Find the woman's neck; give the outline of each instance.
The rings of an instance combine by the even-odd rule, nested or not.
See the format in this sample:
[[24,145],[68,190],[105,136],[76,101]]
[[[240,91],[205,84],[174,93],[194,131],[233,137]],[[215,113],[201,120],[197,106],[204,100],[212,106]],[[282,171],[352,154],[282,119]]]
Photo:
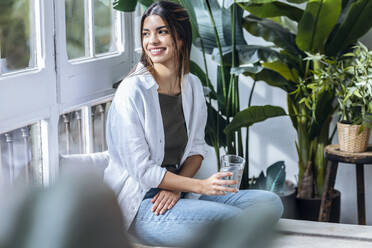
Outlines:
[[166,65],[156,63],[155,65],[154,63],[154,68],[153,75],[155,79],[159,86],[158,91],[160,93],[162,93],[170,95],[174,95],[179,94],[181,90],[179,80],[177,76],[178,73],[174,65],[170,66],[164,66]]

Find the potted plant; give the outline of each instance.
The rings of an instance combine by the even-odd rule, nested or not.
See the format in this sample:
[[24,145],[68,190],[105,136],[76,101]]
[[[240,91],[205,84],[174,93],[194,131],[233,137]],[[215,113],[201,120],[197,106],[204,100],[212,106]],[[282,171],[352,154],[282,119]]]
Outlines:
[[[246,0],[234,1],[251,14],[244,17],[243,26],[250,34],[260,37],[274,45],[266,48],[278,51],[277,59],[268,60],[264,58],[258,60],[263,69],[254,73],[244,73],[257,80],[261,80],[272,86],[280,88],[287,92],[288,111],[297,134],[296,149],[297,147],[299,172],[298,181],[298,199],[317,199],[322,193],[326,161],[324,157],[324,147],[330,143],[335,132],[329,130],[331,120],[337,108],[336,100],[336,89],[329,80],[315,88],[319,82],[318,73],[321,66],[320,61],[321,56],[334,57],[339,57],[347,53],[354,43],[370,29],[372,25],[368,20],[372,7],[372,1],[366,0],[326,0],[300,1],[287,0],[290,4],[273,0],[262,1]],[[306,3],[305,7],[297,5],[301,3]]]
[[344,60],[341,60],[338,65],[339,79],[341,79],[340,85],[336,91],[340,116],[340,120],[337,124],[337,128],[340,150],[348,152],[362,152],[367,149],[370,132],[370,128],[372,127],[372,51],[368,51],[368,48],[359,42],[354,48],[353,52],[344,55]]

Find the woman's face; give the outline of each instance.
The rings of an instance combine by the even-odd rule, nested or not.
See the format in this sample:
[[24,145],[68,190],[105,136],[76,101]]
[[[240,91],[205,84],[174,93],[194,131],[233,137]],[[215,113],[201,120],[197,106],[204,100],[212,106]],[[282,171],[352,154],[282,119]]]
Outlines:
[[148,57],[151,59],[154,64],[159,63],[167,66],[174,65],[175,61],[175,48],[173,44],[173,40],[169,28],[160,16],[156,15],[149,15],[144,21],[142,33],[143,39],[143,48]]

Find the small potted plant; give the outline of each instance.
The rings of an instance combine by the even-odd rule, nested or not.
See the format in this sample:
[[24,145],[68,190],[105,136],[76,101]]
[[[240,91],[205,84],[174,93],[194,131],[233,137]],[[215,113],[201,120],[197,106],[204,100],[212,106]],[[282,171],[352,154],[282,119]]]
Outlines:
[[337,124],[338,137],[340,146],[340,150],[348,152],[362,152],[367,149],[370,132],[370,128],[372,127],[372,51],[369,51],[368,48],[359,42],[354,48],[352,53],[348,53],[344,55],[342,60],[338,63],[339,83],[338,87],[336,89],[336,94],[339,107],[340,120]]

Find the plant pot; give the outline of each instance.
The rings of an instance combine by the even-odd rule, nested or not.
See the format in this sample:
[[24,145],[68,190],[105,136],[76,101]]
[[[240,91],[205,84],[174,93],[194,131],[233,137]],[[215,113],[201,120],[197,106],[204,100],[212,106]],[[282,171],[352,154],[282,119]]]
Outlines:
[[[299,219],[301,220],[318,221],[319,214],[321,201],[321,198],[297,198],[298,209]],[[339,191],[338,190],[334,190],[331,199],[331,205],[330,218],[329,222],[338,223],[339,223],[340,219],[340,211],[341,195]]]
[[366,127],[364,127],[362,132],[359,135],[359,131],[361,127],[361,125],[356,125],[346,124],[338,122],[337,125],[338,138],[341,152],[342,151],[354,153],[366,151],[370,134],[370,129]]
[[297,193],[297,189],[294,185],[294,184],[289,181],[286,181],[284,191],[284,193],[280,194],[278,194],[282,201],[283,205],[283,211],[282,218],[293,219],[298,219],[299,216],[298,211],[297,201],[296,197]]

